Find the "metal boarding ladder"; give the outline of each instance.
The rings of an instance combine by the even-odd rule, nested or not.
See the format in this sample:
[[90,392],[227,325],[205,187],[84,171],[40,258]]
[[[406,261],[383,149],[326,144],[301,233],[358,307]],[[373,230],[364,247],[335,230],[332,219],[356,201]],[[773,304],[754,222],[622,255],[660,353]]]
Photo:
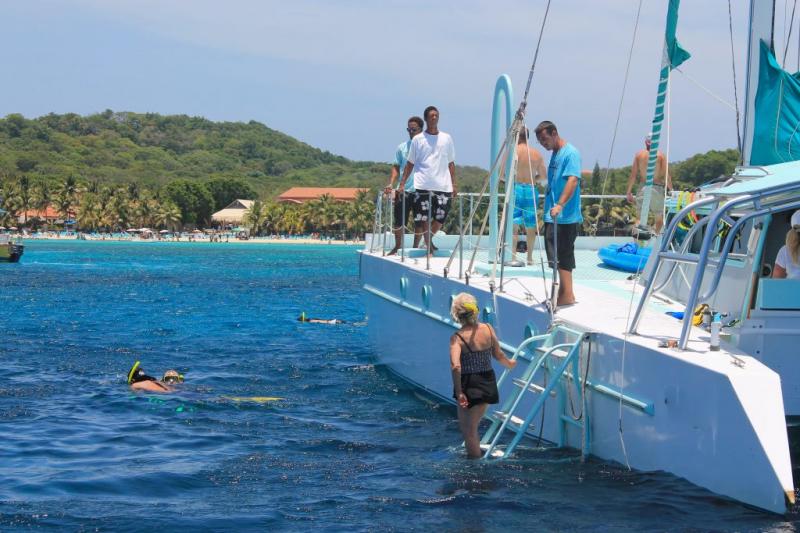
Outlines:
[[[587,408],[581,385],[582,381],[579,370],[579,359],[583,342],[588,338],[589,334],[575,331],[558,324],[549,333],[531,337],[522,342],[513,355],[512,360],[523,359],[529,361],[520,378],[513,378],[513,392],[502,405],[501,410],[491,413],[492,422],[481,441],[481,446],[485,451],[483,458],[487,460],[503,460],[509,457],[531,426],[534,419],[543,409],[547,398],[559,397],[559,447],[567,444],[567,423],[580,428],[583,434],[582,451],[584,455],[589,453],[590,439]],[[582,406],[582,415],[578,421],[566,412],[566,398],[570,384],[561,379],[570,366],[572,383]],[[532,394],[539,396],[523,418],[517,416],[524,398]],[[507,429],[515,433],[510,443],[498,454],[501,438]],[[498,381],[498,386],[512,374],[510,368],[504,372]],[[542,385],[535,383],[537,377],[543,377],[545,372],[547,376]],[[572,337],[571,342],[558,342],[559,337]],[[532,354],[522,351],[533,344]]]
[[[679,349],[686,350],[692,325],[693,312],[699,302],[708,301],[717,290],[727,258],[733,245],[734,240],[739,231],[749,220],[776,212],[800,206],[800,201],[794,197],[778,196],[800,190],[800,182],[796,182],[777,186],[731,198],[720,196],[713,196],[701,199],[685,207],[673,218],[664,234],[654,263],[644,284],[645,288],[632,319],[629,332],[635,335],[650,296],[668,283],[678,263],[695,264],[696,268],[687,299],[679,342]],[[712,204],[712,211],[701,221],[705,228],[701,249],[698,253],[687,253],[687,243],[680,252],[669,251],[669,247],[681,222],[695,209]],[[719,258],[711,258],[710,254],[714,241],[717,237],[716,229],[722,219],[732,225],[723,244]],[[753,208],[734,222],[728,213],[734,209],[751,203]],[[661,267],[666,263],[672,263],[672,267],[664,280],[656,288],[655,283]],[[714,275],[711,283],[706,292],[700,294],[700,289],[708,268]],[[763,200],[771,196],[777,197],[771,202]]]

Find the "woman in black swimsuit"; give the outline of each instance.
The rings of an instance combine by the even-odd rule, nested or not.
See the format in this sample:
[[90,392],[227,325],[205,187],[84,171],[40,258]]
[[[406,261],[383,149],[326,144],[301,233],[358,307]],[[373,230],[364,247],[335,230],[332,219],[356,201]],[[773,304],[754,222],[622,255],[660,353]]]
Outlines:
[[489,405],[499,403],[499,398],[495,376],[491,361],[492,356],[507,368],[513,368],[517,363],[508,359],[502,351],[493,329],[490,325],[479,323],[477,302],[474,297],[467,293],[461,293],[454,298],[451,310],[451,317],[461,325],[461,329],[450,338],[450,350],[451,369],[454,387],[454,397],[457,401],[459,425],[464,437],[468,458],[473,459],[482,457],[478,432],[478,426]]

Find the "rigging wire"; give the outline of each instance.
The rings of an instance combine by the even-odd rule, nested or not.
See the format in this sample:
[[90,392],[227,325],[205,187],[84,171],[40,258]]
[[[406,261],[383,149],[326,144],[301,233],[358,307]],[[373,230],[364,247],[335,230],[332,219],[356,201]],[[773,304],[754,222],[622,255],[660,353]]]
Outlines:
[[737,82],[735,59],[734,45],[732,21],[732,17],[731,0],[728,0],[729,29],[731,52],[731,61],[733,77],[734,98],[735,108],[736,127],[737,139],[737,145],[739,152],[739,162],[743,163],[743,151],[740,127],[740,117]]
[[696,85],[710,96],[722,104],[728,107],[732,110],[736,111],[736,106],[732,104],[715,93],[710,89],[705,86],[697,80],[685,72],[679,67],[674,67],[672,70],[680,73],[688,80]]
[[[784,68],[786,63],[786,58],[788,51],[789,43],[790,41],[794,23],[795,12],[797,4],[797,0],[794,0],[791,14],[791,18],[789,24],[789,30],[788,34],[785,38],[785,44],[783,56],[782,68]],[[784,24],[785,26],[785,19]]]
[[[545,11],[540,28],[536,46],[523,97],[511,126],[506,137],[506,143],[513,135],[514,141],[513,149],[515,150],[514,156],[516,159],[516,147],[520,126],[524,127],[524,120],[528,97],[529,95],[541,45],[551,5],[551,0],[547,0]],[[501,264],[500,275],[500,287],[502,287],[503,281],[503,275],[505,240],[508,236],[505,233],[505,222],[509,205],[509,197],[507,196],[503,209],[501,220],[502,227],[500,231],[501,236],[500,240],[496,245],[496,250],[493,250],[495,257],[491,273],[491,280],[493,284],[496,278],[497,256],[499,250],[501,254],[500,259]],[[505,169],[507,174],[509,169]]]
[[[603,179],[603,185],[601,193],[604,197],[610,171],[611,162],[613,154],[620,121],[623,109],[630,68],[638,30],[641,11],[643,0],[639,0],[635,21],[633,35],[627,61],[622,90],[619,103],[616,121],[612,137],[608,160],[605,170],[605,175]],[[602,200],[601,202],[601,210],[602,208]]]
[[551,0],[548,0],[547,3],[539,34],[531,67],[522,101],[520,105],[520,112],[524,113],[525,108],[527,104],[527,101],[538,56],[542,39],[551,4]]

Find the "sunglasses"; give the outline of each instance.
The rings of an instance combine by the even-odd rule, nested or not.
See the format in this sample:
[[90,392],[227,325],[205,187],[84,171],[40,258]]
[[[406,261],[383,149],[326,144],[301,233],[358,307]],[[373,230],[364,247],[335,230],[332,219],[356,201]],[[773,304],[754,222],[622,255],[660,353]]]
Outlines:
[[420,128],[407,128],[407,132],[411,133],[414,132],[420,131]]

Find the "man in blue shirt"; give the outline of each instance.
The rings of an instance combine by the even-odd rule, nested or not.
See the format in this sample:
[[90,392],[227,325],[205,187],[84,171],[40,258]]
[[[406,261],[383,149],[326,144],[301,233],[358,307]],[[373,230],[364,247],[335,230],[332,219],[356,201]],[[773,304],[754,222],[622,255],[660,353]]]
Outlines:
[[[406,181],[404,191],[399,191],[399,183],[396,189],[394,184],[400,174],[405,168],[408,158],[408,154],[413,137],[421,132],[423,127],[423,120],[417,116],[412,116],[407,123],[407,131],[410,139],[402,143],[397,147],[394,160],[392,163],[390,181],[384,190],[384,194],[393,194],[394,207],[393,211],[395,243],[394,248],[386,255],[394,255],[402,245],[403,236],[405,225],[410,219],[413,205],[415,188],[413,180]],[[422,233],[419,229],[414,236],[414,249],[418,246]],[[415,223],[415,226],[420,225],[422,223]]]
[[[544,148],[552,152],[548,170],[548,183],[545,198],[544,218],[545,224],[545,246],[548,259],[551,263],[556,258],[560,281],[557,305],[568,305],[576,303],[573,287],[572,271],[575,267],[574,245],[579,226],[583,220],[580,201],[581,161],[579,152],[575,147],[559,136],[556,125],[549,121],[542,121],[535,130],[537,139]],[[557,243],[557,258],[554,248]]]

